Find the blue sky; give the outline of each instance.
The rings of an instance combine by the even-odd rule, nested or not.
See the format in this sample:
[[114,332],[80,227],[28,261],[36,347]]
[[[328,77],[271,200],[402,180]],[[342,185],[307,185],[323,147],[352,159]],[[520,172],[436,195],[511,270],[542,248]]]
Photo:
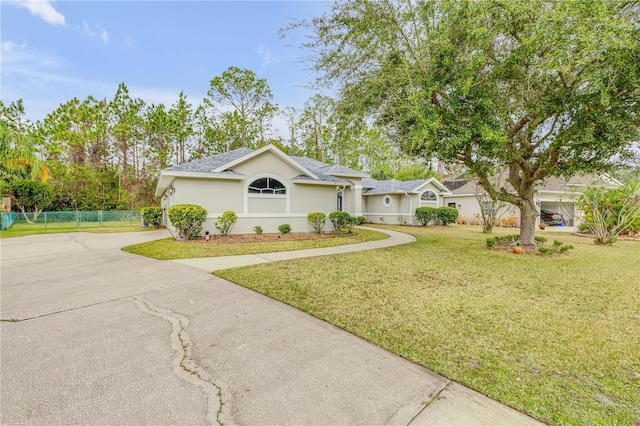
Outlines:
[[21,98],[25,103],[27,119],[40,120],[60,104],[74,97],[83,99],[89,96],[112,98],[120,82],[125,82],[133,95],[151,103],[164,102],[168,107],[175,102],[180,91],[184,90],[192,104],[199,104],[209,88],[209,81],[231,66],[253,70],[260,78],[266,78],[278,106],[300,106],[316,92],[304,87],[313,80],[313,75],[301,61],[304,53],[296,47],[305,37],[301,31],[294,32],[281,41],[277,30],[291,23],[293,19],[302,19],[320,15],[330,7],[330,3],[311,1],[245,1],[225,2],[203,1],[4,1],[0,2],[1,24],[1,99],[6,104]]

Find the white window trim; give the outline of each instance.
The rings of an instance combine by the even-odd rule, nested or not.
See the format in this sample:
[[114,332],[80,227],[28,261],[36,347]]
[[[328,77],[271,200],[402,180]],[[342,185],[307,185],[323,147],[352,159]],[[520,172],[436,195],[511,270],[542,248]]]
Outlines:
[[[439,197],[436,191],[434,191],[431,189],[427,189],[421,193],[420,196],[420,202],[427,203],[438,203],[439,199]],[[428,192],[430,192],[434,194],[436,198],[435,200],[425,200],[421,197]]]
[[383,206],[386,207],[390,207],[392,204],[393,200],[391,196],[389,195],[384,195],[383,198]]
[[[259,174],[253,176],[246,181],[244,185],[244,207],[243,214],[248,214],[248,208],[249,198],[263,199],[267,198],[286,199],[286,209],[285,214],[290,214],[290,201],[291,187],[287,181],[278,175],[272,174]],[[286,194],[268,194],[248,193],[249,186],[256,180],[263,178],[272,178],[277,180],[286,188]]]

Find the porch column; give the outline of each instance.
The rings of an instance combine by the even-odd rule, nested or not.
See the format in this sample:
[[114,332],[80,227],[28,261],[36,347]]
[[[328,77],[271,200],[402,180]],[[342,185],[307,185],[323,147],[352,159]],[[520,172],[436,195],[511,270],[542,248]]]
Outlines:
[[362,209],[362,191],[363,187],[360,185],[354,185],[350,188],[353,192],[353,216],[363,216]]

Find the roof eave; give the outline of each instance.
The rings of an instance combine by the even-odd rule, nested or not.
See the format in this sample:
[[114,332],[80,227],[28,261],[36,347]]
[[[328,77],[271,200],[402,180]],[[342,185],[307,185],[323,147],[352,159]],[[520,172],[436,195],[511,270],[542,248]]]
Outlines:
[[333,181],[315,180],[296,180],[295,178],[291,180],[294,184],[309,185],[315,185],[336,186],[342,186],[349,185],[349,182],[337,182]]

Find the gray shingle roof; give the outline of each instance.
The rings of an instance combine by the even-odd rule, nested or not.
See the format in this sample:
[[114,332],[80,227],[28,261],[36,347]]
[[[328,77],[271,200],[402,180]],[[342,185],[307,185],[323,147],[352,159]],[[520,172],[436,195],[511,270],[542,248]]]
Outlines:
[[426,182],[427,179],[420,179],[401,181],[394,179],[385,180],[363,179],[363,186],[369,189],[363,193],[365,194],[378,194],[399,193],[410,192],[414,191]]
[[[575,176],[567,180],[567,179],[556,177],[548,177],[541,183],[535,186],[538,191],[546,191],[569,192],[582,189],[591,184],[597,182],[607,187],[614,188],[618,186],[614,184],[593,176]],[[472,180],[463,180],[457,179],[444,182],[444,185],[455,195],[475,194],[476,183]],[[508,189],[512,190],[511,185],[506,184]]]
[[235,150],[205,158],[188,162],[165,169],[167,171],[196,172],[201,172],[208,173],[215,169],[238,159],[253,152],[253,150],[246,148],[240,148]]
[[347,167],[336,164],[330,165],[317,160],[306,157],[298,156],[291,156],[289,157],[304,167],[316,174],[347,176],[368,176],[366,173]]
[[[209,173],[214,170],[250,154],[255,151],[248,148],[241,148],[202,159],[192,161],[165,169],[164,171],[188,172],[203,173]],[[356,170],[337,165],[330,165],[310,158],[298,156],[289,156],[292,160],[318,177],[317,180],[337,183],[342,184],[350,184],[346,180],[333,176],[332,173],[339,174],[366,175]],[[313,181],[317,179],[310,176],[302,175],[294,177],[294,180],[303,181]],[[221,172],[225,174],[239,174],[231,170]]]

